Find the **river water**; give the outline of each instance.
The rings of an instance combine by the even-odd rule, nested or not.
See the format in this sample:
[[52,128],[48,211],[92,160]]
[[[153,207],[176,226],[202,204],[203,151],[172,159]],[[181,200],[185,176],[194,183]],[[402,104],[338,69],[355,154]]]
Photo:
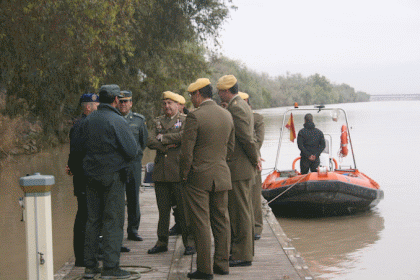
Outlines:
[[[69,147],[67,144],[38,154],[32,155],[19,156],[11,159],[5,160],[0,163],[0,280],[21,279],[27,279],[26,258],[26,251],[25,222],[21,222],[22,216],[22,210],[19,205],[18,200],[25,195],[19,185],[19,178],[28,174],[33,174],[37,171],[43,175],[53,175],[55,178],[55,184],[52,189],[51,194],[53,241],[54,273],[73,257],[73,225],[76,212],[77,202],[73,194],[72,178],[65,173],[65,167],[67,163]],[[145,150],[144,161],[148,162],[153,160],[153,153],[149,150]]]
[[[420,109],[420,101],[389,101],[347,104],[339,104],[340,107],[346,110],[351,129],[350,133],[354,149],[354,154],[358,169],[379,183],[384,192],[385,198],[369,212],[346,216],[306,218],[277,217],[280,224],[317,279],[344,279],[348,280],[375,279],[420,279],[420,241],[419,237],[420,225],[420,184],[417,178],[420,152]],[[265,116],[266,139],[262,149],[262,157],[266,160],[263,167],[266,175],[275,165],[279,134],[285,108],[275,108],[258,111]],[[290,170],[292,159],[300,155],[295,142],[285,139],[282,143],[282,153],[279,161],[285,158]],[[295,117],[296,133],[302,128],[302,118]],[[323,130],[326,126],[323,120],[315,118],[315,124]],[[334,147],[333,154],[338,152],[338,147]]]
[[[351,128],[350,132],[358,169],[379,183],[385,194],[385,198],[372,211],[350,216],[311,218],[278,218],[283,229],[307,263],[310,269],[318,279],[420,279],[420,241],[419,237],[420,225],[420,184],[416,177],[420,152],[418,144],[420,124],[420,101],[390,101],[339,105],[346,110]],[[25,223],[21,222],[22,212],[17,200],[24,195],[18,184],[19,177],[38,172],[44,175],[54,175],[56,183],[51,191],[53,231],[54,269],[56,271],[73,256],[72,247],[73,224],[76,207],[76,200],[73,194],[71,178],[64,173],[68,155],[68,145],[39,154],[19,157],[0,163],[0,279],[26,279]],[[265,116],[266,139],[262,148],[262,156],[265,160],[263,175],[274,167],[282,117],[286,108],[272,108],[258,111]],[[295,143],[285,140],[281,145],[286,154],[280,158],[292,159],[300,155]],[[302,126],[302,120],[295,115],[295,123],[297,132]],[[153,153],[147,152],[142,162],[150,162],[153,158]],[[315,119],[316,125],[322,129],[327,128],[323,121]],[[286,167],[291,168],[291,161],[286,161]]]

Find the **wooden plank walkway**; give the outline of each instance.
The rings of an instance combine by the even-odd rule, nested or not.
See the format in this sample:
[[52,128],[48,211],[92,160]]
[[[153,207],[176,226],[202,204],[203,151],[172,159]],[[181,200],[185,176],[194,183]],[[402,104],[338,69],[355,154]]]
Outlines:
[[[147,250],[153,247],[157,239],[156,233],[158,217],[154,187],[141,188],[140,200],[141,206],[141,220],[139,234],[145,240],[141,242],[130,241],[124,238],[123,244],[132,250],[128,253],[121,253],[120,265],[126,270],[141,272],[141,279],[187,279],[187,273],[196,270],[196,256],[183,256],[184,249],[181,236],[170,236],[169,241],[168,252],[151,255],[147,254]],[[238,267],[230,268],[230,275],[214,275],[214,279],[291,279],[314,279],[304,261],[296,251],[290,241],[284,233],[269,207],[265,205],[263,209],[264,217],[264,225],[261,239],[255,242],[255,254],[252,266],[248,267]],[[54,276],[54,280],[81,279],[85,268],[74,267],[74,259],[70,259]]]

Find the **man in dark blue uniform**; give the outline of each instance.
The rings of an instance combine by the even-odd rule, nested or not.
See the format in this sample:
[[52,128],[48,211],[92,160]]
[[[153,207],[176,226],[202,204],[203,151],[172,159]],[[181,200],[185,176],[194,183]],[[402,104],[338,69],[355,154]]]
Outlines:
[[138,230],[141,216],[139,202],[139,190],[141,183],[142,159],[143,151],[146,147],[148,134],[144,116],[140,114],[131,111],[132,105],[132,92],[125,90],[120,93],[124,97],[119,98],[119,102],[118,109],[128,123],[131,131],[137,143],[138,151],[137,157],[131,162],[126,185],[127,210],[128,216],[127,239],[135,241],[142,241],[143,239],[138,234]]
[[81,123],[80,132],[80,144],[84,155],[83,160],[83,168],[87,181],[86,193],[88,213],[88,220],[86,226],[84,258],[86,267],[84,277],[90,279],[100,272],[96,256],[99,246],[99,236],[102,231],[103,257],[103,269],[100,277],[107,279],[113,279],[130,278],[130,273],[119,268],[120,252],[123,236],[125,201],[124,185],[127,177],[127,170],[131,162],[137,155],[137,144],[127,123],[117,109],[120,95],[120,88],[116,85],[103,85],[99,92],[99,99],[101,103],[96,111],[91,114]]
[[70,150],[68,162],[66,169],[67,174],[73,175],[74,194],[77,198],[77,212],[74,225],[74,236],[73,243],[75,259],[75,266],[82,267],[84,266],[84,255],[83,253],[84,249],[85,229],[87,218],[86,184],[87,182],[86,178],[83,173],[82,163],[83,157],[80,147],[74,144],[78,142],[77,138],[80,137],[79,130],[81,122],[91,113],[96,110],[99,103],[99,96],[93,93],[86,93],[81,96],[79,103],[83,111],[81,117],[75,121],[73,127],[71,128],[69,136],[70,140]]
[[320,163],[320,159],[319,157],[321,153],[325,148],[325,140],[322,131],[316,128],[313,122],[313,118],[312,114],[306,114],[304,118],[305,122],[304,124],[304,128],[299,131],[297,139],[298,147],[301,151],[301,155],[300,164],[301,174],[307,174],[311,169],[311,172],[316,172],[318,167]]

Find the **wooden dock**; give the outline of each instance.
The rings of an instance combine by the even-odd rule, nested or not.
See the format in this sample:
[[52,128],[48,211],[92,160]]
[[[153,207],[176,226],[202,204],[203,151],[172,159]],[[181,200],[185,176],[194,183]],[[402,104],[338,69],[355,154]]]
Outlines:
[[[131,249],[129,253],[121,253],[120,265],[133,273],[132,279],[136,278],[135,272],[140,272],[142,280],[149,279],[187,279],[187,273],[196,270],[196,256],[183,256],[184,249],[181,236],[173,236],[169,238],[168,252],[151,255],[147,254],[147,250],[153,247],[157,239],[156,233],[158,218],[154,187],[141,188],[140,198],[141,212],[141,220],[139,234],[145,240],[141,242],[130,241],[124,238],[123,245]],[[268,206],[263,206],[264,225],[261,239],[255,242],[255,254],[252,266],[246,267],[236,267],[230,268],[230,274],[222,276],[214,274],[214,279],[291,279],[314,279],[305,263],[282,230],[271,210]],[[54,276],[54,280],[68,280],[81,279],[85,268],[74,267],[74,259],[70,259]]]

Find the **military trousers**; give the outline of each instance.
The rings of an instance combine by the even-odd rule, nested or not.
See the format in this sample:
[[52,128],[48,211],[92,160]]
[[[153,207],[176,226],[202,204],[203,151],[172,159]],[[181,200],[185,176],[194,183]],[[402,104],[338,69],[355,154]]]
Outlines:
[[[138,234],[138,230],[140,223],[141,215],[140,211],[139,194],[139,190],[141,182],[141,174],[137,176],[133,173],[138,171],[136,170],[131,170],[128,175],[127,181],[125,186],[126,190],[127,208],[127,234]],[[137,172],[141,172],[141,169]]]
[[188,218],[188,214],[185,210],[185,203],[183,197],[184,190],[183,183],[179,182],[155,182],[155,191],[159,215],[158,227],[157,231],[158,239],[157,246],[168,246],[169,232],[170,214],[173,203],[172,202],[173,198],[175,198],[177,206],[178,212],[178,221],[181,227],[182,235],[184,246],[193,246],[193,240],[189,228]]
[[86,190],[87,178],[83,175],[74,175],[73,177],[74,193],[77,199],[77,210],[75,219],[74,223],[73,234],[73,246],[75,258],[75,266],[82,267],[84,266],[84,249],[85,233],[87,218],[87,209]]
[[84,254],[86,267],[94,267],[98,265],[96,257],[99,247],[99,236],[102,235],[103,255],[103,268],[114,268],[119,266],[120,254],[120,249],[122,244],[125,208],[125,199],[124,184],[122,178],[122,171],[109,174],[92,177],[88,177],[88,182],[86,192],[88,214],[88,218],[86,226],[85,243],[85,247]]
[[231,225],[231,255],[233,260],[252,261],[254,253],[254,223],[251,192],[253,179],[244,180],[232,181],[232,190],[229,190],[229,199],[228,206]]
[[229,215],[228,208],[228,191],[208,191],[200,189],[188,183],[185,192],[186,202],[191,224],[191,232],[193,233],[197,254],[197,270],[209,274],[213,274],[213,270],[211,254],[212,249],[211,242],[211,235],[213,232],[214,242],[214,252],[213,263],[224,271],[229,271],[229,262],[230,240],[231,236]]
[[261,235],[263,227],[262,206],[261,202],[262,186],[261,171],[258,171],[256,176],[255,179],[255,183],[253,187],[252,188],[252,203],[254,214],[254,234],[257,234]]
[[87,218],[87,202],[85,193],[79,193],[77,196],[77,211],[74,224],[73,233],[73,244],[75,259],[75,266],[82,267],[84,266],[84,251],[85,233]]

